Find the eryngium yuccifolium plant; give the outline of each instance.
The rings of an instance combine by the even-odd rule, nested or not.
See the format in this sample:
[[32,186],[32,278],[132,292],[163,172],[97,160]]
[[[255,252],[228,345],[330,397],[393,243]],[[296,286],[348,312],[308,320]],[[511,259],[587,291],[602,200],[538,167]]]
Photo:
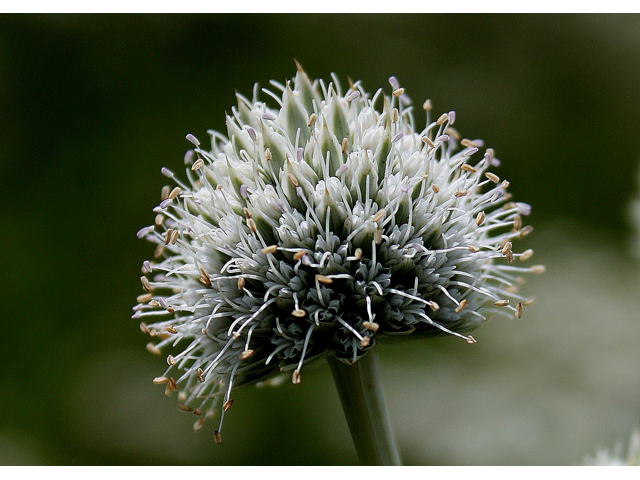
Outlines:
[[[186,181],[163,167],[162,172],[177,184],[164,187],[153,225],[141,229],[137,235],[157,244],[154,261],[144,261],[141,280],[145,293],[139,296],[133,317],[142,319],[141,328],[153,338],[146,348],[157,356],[169,349],[167,371],[153,382],[165,385],[167,395],[178,390],[179,408],[201,415],[193,427],[198,431],[217,405],[222,402],[220,423],[232,403],[233,390],[289,371],[294,384],[300,383],[303,366],[330,354],[347,363],[357,362],[376,342],[448,334],[475,343],[468,333],[497,312],[521,318],[523,307],[533,302],[517,293],[521,273],[543,271],[543,266],[522,267],[533,251],[515,252],[511,241],[532,231],[522,224],[531,207],[510,201],[508,183],[487,169],[500,165],[490,148],[481,156],[482,141],[463,139],[453,127],[455,114],[452,110],[432,120],[429,100],[424,105],[427,115],[426,128],[415,128],[411,102],[393,76],[388,96],[381,88],[372,96],[356,81],[344,92],[334,75],[332,84],[311,80],[300,68],[293,80],[283,85],[272,81],[273,91],[263,90],[271,104],[259,100],[257,85],[250,100],[238,94],[238,105],[227,118],[227,136],[211,130],[211,150],[204,149],[192,134],[186,136],[195,147],[186,153]],[[214,436],[220,441],[219,427]]]

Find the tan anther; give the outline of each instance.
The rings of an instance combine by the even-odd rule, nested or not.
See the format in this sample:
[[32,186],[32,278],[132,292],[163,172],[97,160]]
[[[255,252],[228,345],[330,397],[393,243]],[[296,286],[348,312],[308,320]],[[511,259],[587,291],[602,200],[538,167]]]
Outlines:
[[154,299],[155,300],[150,300],[148,304],[150,306],[155,308],[160,306],[159,302],[158,301]]
[[204,383],[205,379],[202,368],[198,368],[196,371],[196,376],[197,380],[201,383]]
[[370,337],[368,336],[364,336],[361,341],[360,343],[360,347],[362,348],[366,348],[370,343]]
[[292,313],[293,316],[298,318],[302,318],[306,315],[306,311],[302,309],[294,309]]
[[312,113],[309,118],[308,126],[311,127],[313,126],[317,118],[317,115],[314,113]]
[[435,148],[435,146],[431,139],[427,136],[426,135],[421,138],[423,142],[425,142],[429,147],[434,148]]
[[262,253],[266,255],[267,254],[272,254],[276,252],[277,250],[277,245],[271,245],[267,247],[266,247],[261,250]]
[[292,173],[288,173],[287,176],[288,179],[291,184],[294,188],[299,186],[298,180],[297,179]]
[[459,313],[465,308],[467,304],[467,300],[465,299],[460,302],[460,304],[455,308],[454,312]]
[[246,281],[244,277],[239,277],[237,282],[237,286],[238,290],[242,290],[245,287]]
[[170,191],[170,186],[166,185],[162,187],[161,194],[161,200],[165,200],[169,197]]
[[192,171],[194,171],[198,170],[204,166],[204,160],[202,159],[197,159],[193,164],[191,168]]
[[448,119],[449,118],[447,113],[443,113],[438,119],[436,122],[436,125],[441,125],[447,121]]
[[233,403],[234,400],[233,399],[229,399],[223,404],[222,408],[224,412],[228,411],[231,407]]
[[475,173],[477,170],[474,168],[466,164],[463,164],[461,167],[461,169],[467,172],[471,173]]
[[396,123],[397,122],[399,117],[399,113],[397,108],[394,108],[392,112],[392,118],[391,116],[392,123]]
[[267,147],[265,150],[265,159],[268,161],[270,161],[272,158],[271,150]]
[[362,324],[364,328],[365,328],[374,332],[378,330],[380,325],[374,322],[364,321]]
[[172,355],[168,355],[167,357],[167,361],[168,365],[172,366],[175,365],[176,361],[174,357]]
[[520,259],[521,261],[525,261],[529,259],[533,254],[534,253],[532,249],[527,249],[520,255]]
[[257,229],[255,222],[252,218],[248,218],[247,221],[247,225],[252,232],[254,233],[258,230]]
[[163,376],[161,377],[156,377],[153,379],[153,383],[158,385],[163,384],[165,384],[169,382],[169,378]]
[[216,187],[217,192],[218,191],[222,191],[224,187],[223,186],[222,184],[218,184]]
[[164,246],[162,245],[157,245],[157,246],[154,253],[154,258],[158,258],[163,255],[164,250]]
[[164,219],[164,216],[161,214],[157,214],[155,218],[155,224],[156,226],[160,226],[162,223]]
[[471,140],[464,138],[466,139],[462,139],[460,142],[461,145],[470,148],[478,148],[478,145],[474,144]]
[[440,308],[438,303],[432,300],[429,303],[429,305],[432,311],[436,311]]
[[487,148],[486,151],[487,154],[489,154],[489,162],[492,162],[494,158],[495,154],[494,150],[491,148]]
[[170,193],[168,198],[173,199],[175,199],[181,192],[181,188],[179,187],[175,187]]
[[476,246],[470,245],[468,248],[469,252],[474,253],[478,253],[476,252],[480,251],[480,248]]
[[379,221],[385,216],[386,212],[386,210],[385,209],[381,209],[372,217],[372,221],[374,222],[378,222]]
[[503,180],[501,184],[501,188],[505,189],[508,188],[509,184],[510,183],[506,180]]
[[498,176],[490,172],[485,172],[485,177],[487,178],[494,183],[497,184],[501,181],[500,180]]
[[471,344],[475,344],[476,342],[475,338],[470,335],[466,337],[466,339],[467,343]]
[[509,241],[508,241],[503,245],[502,250],[502,254],[505,255],[510,251],[512,250],[512,243]]
[[533,273],[540,274],[545,272],[546,271],[546,267],[543,265],[535,265],[529,268],[530,272]]
[[295,252],[293,256],[293,260],[296,261],[300,260],[305,254],[307,252],[304,250],[299,250]]
[[432,105],[430,99],[428,99],[424,102],[423,107],[423,108],[425,111],[429,111],[432,109]]
[[250,350],[245,350],[239,354],[239,358],[240,360],[244,360],[251,357],[254,353],[254,350],[248,349]]
[[516,206],[515,202],[508,202],[503,205],[503,210],[510,210],[514,208],[516,208]]
[[522,220],[520,216],[519,215],[515,215],[514,217],[513,226],[513,231],[515,232],[519,231],[522,227]]
[[363,250],[360,248],[356,248],[354,255],[355,259],[359,261],[362,258],[363,254]]
[[170,242],[171,242],[172,245],[175,245],[178,239],[179,233],[179,232],[177,229],[173,231]]
[[209,277],[207,276],[201,275],[198,280],[203,285],[209,287],[211,286],[211,282]]
[[151,300],[152,296],[152,294],[151,293],[147,293],[145,294],[139,295],[137,298],[138,303],[146,303]]
[[207,328],[202,328],[201,332],[204,336],[208,336],[208,334],[209,332]]
[[160,332],[159,331],[158,336],[161,340],[165,340],[170,337],[170,334],[169,334],[165,332]]
[[464,190],[459,190],[454,193],[455,198],[456,197],[460,197],[468,195],[467,194],[467,190],[466,190],[462,189]]
[[400,87],[402,88],[398,88],[394,90],[393,91],[393,96],[398,97],[404,94],[404,88]]
[[520,230],[520,237],[523,237],[529,234],[533,231],[533,227],[529,225],[527,225]]
[[150,284],[146,276],[141,276],[140,278],[142,286],[145,291],[150,292],[152,289]]
[[529,298],[523,302],[523,305],[526,306],[532,305],[536,300],[536,297],[531,297]]
[[183,403],[178,402],[177,404],[177,408],[181,411],[186,412],[192,412],[193,410],[190,406],[186,405]]
[[221,433],[217,430],[215,430],[214,435],[214,442],[219,445],[222,443]]
[[461,137],[460,133],[454,128],[452,127],[448,127],[445,131],[446,134],[453,138],[457,141],[459,141]]
[[432,188],[433,192],[437,194],[439,192],[439,188],[437,184],[433,183],[435,184],[432,184]]
[[516,318],[521,318],[522,316],[523,306],[522,302],[518,302],[515,309],[515,314]]
[[198,417],[202,413],[200,408],[196,408],[198,409],[193,410],[194,415],[198,415]]
[[295,385],[300,384],[301,380],[301,376],[299,370],[298,371],[297,369],[293,371],[292,378],[292,383]]
[[379,245],[381,243],[382,239],[382,229],[379,227],[377,227],[374,232],[374,241],[376,245]]
[[152,343],[148,343],[146,346],[146,349],[151,353],[155,355],[161,355],[161,351]]
[[204,424],[206,420],[205,416],[197,419],[193,426],[194,431],[197,432],[201,429]]
[[317,274],[315,277],[316,280],[320,283],[326,284],[328,285],[333,283],[333,280],[325,275]]
[[486,217],[485,213],[486,212],[483,211],[479,212],[476,218],[476,222],[477,226],[480,226],[484,221]]
[[165,240],[164,245],[168,245],[170,243],[172,234],[173,234],[173,229],[168,229],[165,234]]
[[167,325],[165,328],[167,332],[171,333],[172,334],[177,334],[178,332],[174,326],[172,325]]
[[246,219],[248,219],[252,218],[252,213],[248,208],[244,207],[243,209],[243,213]]
[[341,149],[342,153],[345,153],[348,147],[348,140],[349,139],[345,138],[342,140]]
[[511,285],[504,288],[504,291],[511,294],[516,294],[519,289],[520,288],[516,285]]
[[178,391],[179,389],[173,377],[169,377],[169,381],[167,385],[174,391]]
[[506,260],[509,264],[513,262],[514,256],[512,251],[510,249],[505,255]]

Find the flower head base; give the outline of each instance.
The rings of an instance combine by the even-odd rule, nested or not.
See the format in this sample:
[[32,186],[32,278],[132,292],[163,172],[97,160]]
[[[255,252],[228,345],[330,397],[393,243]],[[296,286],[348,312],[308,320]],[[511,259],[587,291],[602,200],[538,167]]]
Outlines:
[[152,354],[179,343],[185,349],[168,359],[169,369],[154,382],[165,384],[167,395],[179,390],[179,409],[203,414],[193,427],[198,430],[220,400],[223,414],[231,406],[233,389],[266,379],[281,371],[291,371],[293,384],[300,382],[302,365],[328,354],[353,363],[378,341],[447,333],[475,343],[467,334],[494,313],[509,312],[520,318],[523,307],[533,301],[517,295],[520,273],[543,271],[542,266],[526,267],[513,264],[529,258],[533,252],[514,253],[511,241],[532,231],[521,222],[531,207],[509,201],[508,183],[487,170],[499,164],[490,148],[477,162],[472,159],[483,145],[481,140],[462,139],[453,127],[455,112],[446,113],[431,122],[429,102],[425,103],[427,127],[416,132],[410,101],[393,76],[390,97],[380,89],[371,98],[357,81],[344,94],[335,76],[334,83],[312,82],[300,68],[294,80],[284,85],[272,82],[279,95],[263,90],[278,102],[275,109],[257,100],[257,88],[251,101],[238,94],[239,105],[227,119],[228,138],[211,130],[211,151],[204,150],[193,134],[186,137],[196,147],[185,155],[187,182],[183,183],[164,167],[162,172],[177,183],[175,188],[164,187],[154,226],[143,228],[138,235],[158,244],[154,262],[144,262],[141,280],[146,293],[140,296],[133,317],[145,319],[140,328],[160,342],[147,345]]

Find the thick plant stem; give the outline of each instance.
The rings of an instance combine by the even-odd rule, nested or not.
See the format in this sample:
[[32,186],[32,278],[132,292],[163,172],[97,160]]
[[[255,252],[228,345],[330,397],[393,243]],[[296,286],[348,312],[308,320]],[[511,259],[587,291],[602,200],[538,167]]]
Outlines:
[[386,409],[378,366],[377,354],[374,348],[352,365],[345,364],[331,355],[328,359],[344,412],[356,450],[362,465],[401,465],[400,457]]

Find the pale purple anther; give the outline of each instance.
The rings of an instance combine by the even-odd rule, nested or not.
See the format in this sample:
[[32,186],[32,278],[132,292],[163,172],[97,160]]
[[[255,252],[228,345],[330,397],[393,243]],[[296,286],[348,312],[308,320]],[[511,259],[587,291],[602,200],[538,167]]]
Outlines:
[[491,203],[495,202],[504,194],[504,190],[501,188],[497,188],[499,189],[496,189],[492,196]]
[[303,189],[299,186],[297,187],[296,188],[296,193],[300,198],[304,198]]
[[451,126],[455,121],[455,111],[451,111],[448,113],[449,123]]
[[399,88],[399,83],[396,77],[394,76],[390,76],[389,78],[389,82],[395,91],[396,90]]
[[163,175],[169,178],[171,178],[175,175],[174,174],[172,171],[165,167],[162,167],[161,172]]
[[252,140],[253,141],[255,142],[257,139],[257,135],[255,131],[252,127],[248,127],[247,130],[248,133]]
[[306,266],[308,266],[312,264],[312,259],[308,254],[304,254],[302,258],[301,259],[302,263]]
[[185,153],[184,160],[185,165],[189,165],[193,163],[194,150],[189,150]]
[[142,238],[146,236],[149,232],[150,233],[154,231],[154,226],[146,226],[148,227],[144,227],[137,232],[137,236],[138,238]]
[[262,119],[266,120],[270,120],[272,121],[276,120],[277,117],[271,113],[270,112],[266,112],[262,114]]
[[248,188],[246,184],[241,184],[240,189],[240,193],[243,198],[247,198]]
[[450,139],[449,135],[444,134],[435,138],[434,143],[448,142]]
[[402,192],[406,194],[407,193],[408,193],[410,189],[409,185],[403,184],[399,187]]
[[395,143],[401,139],[404,135],[404,133],[403,132],[399,132],[399,133],[395,135],[391,141],[393,143]]
[[145,260],[143,263],[143,267],[144,269],[147,273],[151,273],[152,272],[152,268],[151,264],[149,260]]
[[529,204],[521,202],[517,202],[516,205],[518,212],[518,214],[526,216],[530,215],[531,211],[531,207]]
[[302,160],[304,152],[304,149],[301,147],[300,146],[297,150],[296,154],[296,158],[299,163]]
[[173,199],[169,198],[167,198],[160,203],[160,208],[164,210],[165,209],[173,202]]
[[354,90],[354,91],[345,96],[345,100],[349,102],[359,97],[360,95],[360,91],[358,90]]
[[336,171],[336,176],[340,176],[344,174],[348,169],[349,168],[347,164],[342,164]]
[[201,144],[200,143],[198,139],[192,134],[187,134],[186,139],[197,147]]

